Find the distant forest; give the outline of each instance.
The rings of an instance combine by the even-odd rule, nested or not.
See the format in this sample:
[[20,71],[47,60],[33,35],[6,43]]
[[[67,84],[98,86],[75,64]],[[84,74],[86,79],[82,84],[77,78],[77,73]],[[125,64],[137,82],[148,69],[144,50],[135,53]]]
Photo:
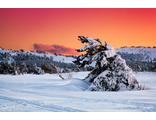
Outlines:
[[[130,53],[132,54],[118,52],[116,53],[119,54],[122,58],[126,60],[127,65],[131,68],[132,68],[133,71],[143,71],[141,72],[145,71],[156,72],[156,62],[153,61],[156,61],[156,58],[152,59],[154,60],[149,60],[145,61],[144,59],[144,55],[142,54],[136,54]],[[148,55],[146,59],[149,59]]]
[[[156,46],[151,47],[151,46],[146,47],[142,46],[131,46],[130,48],[156,48]],[[124,47],[120,47],[123,48],[129,48],[127,46],[122,46]]]
[[[51,66],[52,64],[59,68],[60,69],[68,71],[67,69],[69,69],[72,71],[88,71],[92,70],[94,66],[89,66],[82,68],[77,68],[77,66],[73,63],[67,63],[59,61],[54,61],[53,57],[51,56],[50,58],[46,56],[46,54],[42,51],[36,51],[37,53],[44,54],[44,56],[38,56],[34,54],[28,53],[28,52],[23,54],[24,50],[20,50],[20,52],[18,51],[16,51],[17,55],[12,55],[12,57],[10,53],[0,53],[0,61],[4,61],[4,59],[13,60],[15,63],[19,68],[24,64],[27,69],[35,65],[43,70],[44,70],[45,73],[54,73],[49,69],[53,69]],[[155,61],[156,61],[156,58],[153,59],[153,61],[147,60],[149,61],[143,61],[144,57],[142,54],[129,54],[125,53],[117,52],[122,58],[126,60],[127,65],[134,71],[142,71],[156,72],[156,62],[152,62]],[[56,54],[56,53],[53,55],[58,56],[71,57],[75,58],[77,57],[72,55],[68,56],[63,55],[59,54]],[[0,67],[1,70],[3,68],[1,67]],[[5,68],[4,66],[3,70]],[[27,73],[29,73],[28,70]],[[2,62],[0,63],[1,64],[2,64]],[[1,66],[3,65],[0,65]]]

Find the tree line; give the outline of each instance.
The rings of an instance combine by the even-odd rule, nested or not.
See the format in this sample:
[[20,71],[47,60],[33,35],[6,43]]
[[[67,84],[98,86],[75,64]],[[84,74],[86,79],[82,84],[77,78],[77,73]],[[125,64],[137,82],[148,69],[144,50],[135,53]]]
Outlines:
[[54,61],[52,55],[51,57],[47,57],[45,53],[44,56],[39,56],[34,54],[28,53],[23,54],[21,53],[16,54],[18,55],[13,55],[13,57],[10,53],[6,53],[6,52],[4,53],[0,53],[0,74],[14,74],[12,75],[23,74],[29,73],[38,74],[43,74],[45,73],[54,74],[58,72],[57,70],[59,70],[60,73],[65,73],[71,71],[76,71],[74,72],[81,71],[86,71],[92,69],[91,67],[87,67],[79,69],[75,64],[71,63],[67,63],[59,61]]
[[[15,52],[18,54],[16,55],[12,55],[9,53],[3,52],[5,53],[0,53],[0,74],[18,74],[31,73],[38,74],[51,73],[49,74],[57,73],[54,66],[55,66],[60,69],[59,70],[60,72],[64,72],[75,71],[75,72],[80,71],[90,71],[95,67],[91,66],[90,66],[79,68],[74,64],[72,63],[67,63],[59,61],[54,61],[53,57],[47,57],[46,54],[41,51],[37,51],[37,52],[45,55],[40,56],[33,54],[26,52],[28,53],[24,53],[23,54],[24,50],[20,50],[20,52]],[[151,60],[142,61],[146,58],[145,57],[143,54],[130,54],[118,52],[118,53],[122,58],[126,60],[127,65],[134,71],[140,71],[142,72],[147,71],[152,72],[156,72],[156,62],[154,62]],[[75,56],[69,56],[75,58],[77,57]],[[54,54],[57,56],[59,56],[59,54]],[[148,60],[148,55],[146,57]],[[152,59],[155,60],[156,60],[156,58]],[[13,63],[9,63],[9,61],[11,62]],[[34,72],[38,70],[38,72]],[[12,60],[14,61],[11,61]]]

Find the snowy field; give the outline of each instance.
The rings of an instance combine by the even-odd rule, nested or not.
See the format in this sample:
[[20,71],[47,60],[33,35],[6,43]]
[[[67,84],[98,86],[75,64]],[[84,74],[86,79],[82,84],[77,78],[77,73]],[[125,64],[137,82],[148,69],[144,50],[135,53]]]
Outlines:
[[[136,77],[140,82],[142,84],[144,84],[151,89],[150,90],[140,91],[135,91],[113,92],[94,92],[86,91],[89,85],[89,84],[81,80],[90,72],[74,72],[72,80],[63,80],[59,78],[57,74],[33,75],[28,74],[26,75],[18,75],[14,76],[8,75],[0,75],[0,112],[4,112],[8,111],[15,112],[28,112],[26,111],[33,112],[87,112],[85,111],[92,112],[156,112],[156,73],[135,73]],[[61,74],[67,78],[68,74]]]

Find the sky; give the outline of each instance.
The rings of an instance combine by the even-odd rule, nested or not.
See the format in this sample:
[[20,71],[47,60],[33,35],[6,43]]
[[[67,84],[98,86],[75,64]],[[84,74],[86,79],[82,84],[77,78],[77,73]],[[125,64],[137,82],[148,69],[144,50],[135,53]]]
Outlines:
[[125,46],[144,46],[146,47],[151,46],[156,46],[156,8],[0,8],[0,47],[7,49],[19,50],[22,49],[27,51],[34,50],[40,50],[51,53],[51,54],[55,53],[69,55],[76,55],[80,54],[74,50],[80,48],[84,45],[78,40],[78,36],[82,35],[86,37],[99,38],[104,42],[105,40],[108,44],[116,49]]

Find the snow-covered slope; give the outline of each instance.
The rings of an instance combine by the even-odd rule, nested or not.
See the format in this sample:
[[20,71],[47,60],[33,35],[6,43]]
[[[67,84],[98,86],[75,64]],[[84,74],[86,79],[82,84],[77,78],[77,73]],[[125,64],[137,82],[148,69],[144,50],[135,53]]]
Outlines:
[[[152,60],[155,58],[156,60],[156,48],[140,47],[141,48],[133,47],[121,47],[123,48],[116,49],[115,52],[117,52],[129,54],[138,54],[142,55],[145,61],[153,59]],[[52,56],[54,61],[59,61],[67,63],[73,63],[71,62],[75,60],[75,58],[71,57],[62,56],[58,55],[56,56],[51,54],[47,54],[35,52],[29,51],[17,51],[7,50],[0,48],[0,53],[5,53],[5,52],[10,54],[12,56],[16,56],[18,54],[28,54],[28,55],[30,54],[38,56],[44,57],[45,55],[50,58]]]
[[30,54],[43,57],[45,56],[51,58],[49,57],[53,57],[54,62],[55,61],[56,61],[60,62],[58,61],[68,63],[72,63],[73,60],[74,62],[74,58],[73,57],[69,57],[57,55],[57,56],[51,54],[47,54],[35,52],[29,51],[22,51],[24,52],[20,51],[17,51],[7,50],[0,48],[0,53],[8,53],[12,56],[17,56],[19,54],[26,54],[30,55]]
[[148,56],[150,60],[151,59],[156,58],[156,48],[141,47],[136,48],[138,47],[123,47],[118,49],[114,50],[117,52],[132,54],[141,54],[145,57],[143,58],[148,58]]
[[[156,112],[156,73],[137,73],[136,78],[141,82],[139,83],[144,84],[151,89],[150,90],[136,91],[112,92],[95,92],[85,91],[89,86],[89,84],[82,80],[86,75],[87,77],[88,72],[74,72],[73,75],[73,79],[69,80],[63,80],[59,78],[57,74],[33,75],[29,75],[31,74],[13,76],[9,75],[0,75],[0,112],[5,111],[17,111],[21,112],[23,111],[48,112],[81,112],[85,111],[98,112]],[[68,76],[68,74],[62,74],[64,77]]]

